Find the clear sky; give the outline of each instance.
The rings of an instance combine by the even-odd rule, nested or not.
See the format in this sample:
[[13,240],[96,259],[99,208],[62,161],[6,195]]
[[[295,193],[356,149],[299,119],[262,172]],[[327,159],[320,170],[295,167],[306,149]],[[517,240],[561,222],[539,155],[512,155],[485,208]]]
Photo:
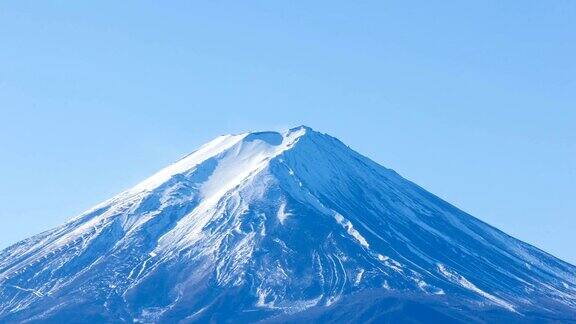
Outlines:
[[9,0],[0,2],[0,248],[59,224],[135,183],[219,134],[256,130],[280,129],[302,124],[332,134],[359,151],[481,219],[570,262],[576,264],[576,4],[575,0],[537,1],[173,1],[48,1]]

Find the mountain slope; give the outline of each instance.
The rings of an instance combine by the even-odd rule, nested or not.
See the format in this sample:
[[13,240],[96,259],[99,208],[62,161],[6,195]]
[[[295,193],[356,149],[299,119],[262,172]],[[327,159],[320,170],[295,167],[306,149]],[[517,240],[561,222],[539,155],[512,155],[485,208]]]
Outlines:
[[576,268],[504,233],[461,211],[405,179],[355,152],[336,139],[302,126],[282,133],[266,132],[222,136],[139,184],[59,227],[16,244],[0,253],[0,321],[137,321],[141,322],[248,321],[339,321],[397,319],[456,321],[576,321]]

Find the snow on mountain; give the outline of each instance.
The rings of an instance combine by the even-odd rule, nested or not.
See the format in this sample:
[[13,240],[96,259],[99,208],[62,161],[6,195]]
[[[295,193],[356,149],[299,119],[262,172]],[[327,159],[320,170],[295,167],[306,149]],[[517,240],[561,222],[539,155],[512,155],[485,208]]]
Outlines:
[[576,321],[576,268],[536,248],[517,240],[465,213],[398,175],[350,149],[337,139],[302,126],[283,132],[261,132],[219,137],[137,185],[60,226],[18,243],[0,252],[0,322],[217,322],[294,321],[345,322],[393,320],[433,321]]

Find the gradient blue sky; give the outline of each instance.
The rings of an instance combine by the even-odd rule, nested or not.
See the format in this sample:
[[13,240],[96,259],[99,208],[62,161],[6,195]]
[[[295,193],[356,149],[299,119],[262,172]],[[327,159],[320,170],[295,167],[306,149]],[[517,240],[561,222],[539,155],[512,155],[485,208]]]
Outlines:
[[367,156],[396,171],[479,218],[568,261],[576,264],[576,204],[576,2],[572,0],[544,1],[164,1],[7,1],[0,3],[0,248],[56,225],[128,187],[219,134],[255,130],[279,129],[304,124],[335,136]]

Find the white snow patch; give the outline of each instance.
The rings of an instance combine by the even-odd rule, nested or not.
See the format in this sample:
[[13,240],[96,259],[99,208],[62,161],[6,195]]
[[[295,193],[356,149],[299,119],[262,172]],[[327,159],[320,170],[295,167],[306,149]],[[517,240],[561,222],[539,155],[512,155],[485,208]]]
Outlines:
[[43,297],[43,294],[40,292],[36,290],[32,289],[25,288],[15,285],[8,285],[19,290],[33,293],[35,296],[39,297]]
[[286,211],[286,203],[284,202],[282,202],[279,207],[277,214],[277,217],[282,225],[284,225],[285,220],[290,216],[292,216],[292,214]]
[[173,164],[161,170],[152,176],[140,183],[129,191],[133,192],[149,191],[158,187],[167,181],[173,176],[184,172],[191,169],[200,163],[228,149],[243,139],[248,134],[242,134],[238,135],[227,135],[221,136],[202,146],[196,151],[192,153]]
[[340,296],[331,296],[333,297],[329,297],[326,301],[325,306],[330,306],[335,303],[340,299]]
[[191,315],[187,316],[186,319],[192,319],[206,310],[209,307],[205,306],[207,307],[204,307],[195,312]]
[[369,245],[365,238],[355,229],[354,228],[351,222],[338,213],[337,212],[334,216],[334,217],[339,224],[346,229],[347,233],[353,237],[363,246],[367,249],[369,249]]
[[391,289],[391,288],[387,280],[384,280],[383,284],[382,282],[382,287],[386,289]]
[[380,261],[385,261],[389,260],[389,257],[385,256],[381,254],[378,254],[377,256]]
[[257,288],[258,302],[257,300],[256,306],[262,308],[274,308],[274,300],[271,301],[267,303],[265,302],[270,292],[270,291],[266,289],[266,290],[259,288]]
[[399,273],[403,272],[403,268],[402,264],[387,256],[381,254],[377,254],[377,258],[385,265],[390,268]]
[[363,277],[363,275],[365,271],[364,269],[359,269],[358,273],[356,275],[355,281],[354,283],[356,286],[359,285]]
[[211,174],[206,181],[200,184],[199,191],[202,199],[200,204],[190,213],[179,220],[177,225],[169,232],[163,235],[159,243],[160,250],[165,249],[183,248],[192,244],[202,237],[202,229],[214,217],[224,212],[223,207],[218,205],[223,197],[237,195],[237,189],[267,167],[270,160],[286,151],[296,143],[300,137],[306,133],[305,128],[300,130],[283,133],[256,133],[233,136],[234,139],[228,139],[225,143],[234,142],[220,152],[217,157],[218,161],[216,168]]
[[482,290],[469,281],[464,277],[456,272],[447,268],[444,264],[438,263],[437,267],[440,273],[448,279],[453,282],[480,295],[498,305],[511,311],[516,312],[515,308],[512,304],[497,297]]

